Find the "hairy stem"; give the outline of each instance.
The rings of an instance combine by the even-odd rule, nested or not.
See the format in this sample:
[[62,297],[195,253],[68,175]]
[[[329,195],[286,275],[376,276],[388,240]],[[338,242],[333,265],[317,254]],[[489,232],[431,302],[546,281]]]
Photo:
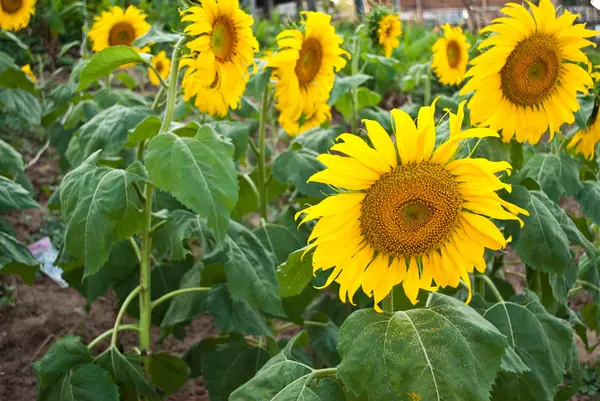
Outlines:
[[151,303],[151,309],[155,308],[164,302],[176,296],[183,294],[195,292],[206,292],[210,291],[213,287],[193,287],[191,288],[184,288],[173,291],[166,294],[157,299]]
[[116,343],[118,335],[120,323],[125,313],[127,308],[134,298],[139,294],[141,289],[138,285],[127,297],[124,301],[116,317],[112,335],[111,346],[116,346]]
[[259,125],[259,135],[258,158],[258,175],[259,207],[261,218],[267,220],[267,198],[266,175],[266,145],[265,141],[266,133],[266,122],[268,114],[269,104],[269,86],[267,85],[263,93],[261,105]]
[[167,103],[164,120],[160,130],[161,133],[168,131],[173,118],[175,106],[175,102],[177,95],[178,85],[177,85],[179,70],[181,48],[186,41],[186,37],[182,37],[176,44],[172,53],[171,70],[168,84],[167,97]]
[[476,277],[483,281],[490,289],[498,301],[502,303],[504,302],[504,300],[498,289],[490,278],[490,277],[484,274],[478,274],[474,276]]
[[153,187],[149,182],[145,189],[145,195],[146,201],[144,205],[144,215],[145,223],[143,232],[141,236],[141,253],[140,276],[140,349],[143,351],[149,349],[151,340],[151,262],[152,240],[150,233],[152,222],[152,209]]

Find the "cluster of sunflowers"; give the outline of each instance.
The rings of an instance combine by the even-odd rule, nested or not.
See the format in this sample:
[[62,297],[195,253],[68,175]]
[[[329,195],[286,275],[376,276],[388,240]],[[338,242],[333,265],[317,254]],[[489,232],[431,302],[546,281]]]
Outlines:
[[[418,112],[417,125],[405,111],[392,109],[393,133],[388,133],[377,121],[363,120],[369,142],[355,134],[341,134],[329,153],[318,158],[327,167],[309,179],[338,189],[338,193],[300,212],[303,221],[318,220],[310,237],[307,251],[314,249],[313,270],[333,270],[326,283],[339,282],[341,300],[351,299],[360,286],[377,304],[400,282],[410,300],[415,303],[420,289],[434,291],[439,287],[457,287],[461,279],[470,289],[469,272],[485,270],[484,249],[502,250],[509,241],[490,219],[517,220],[528,212],[500,198],[496,191],[512,189],[496,175],[512,171],[509,163],[473,158],[456,158],[462,142],[471,138],[500,137],[505,141],[538,143],[546,132],[552,137],[565,124],[574,123],[574,114],[580,107],[576,96],[594,86],[591,74],[579,64],[589,62],[582,49],[593,44],[589,39],[598,33],[574,22],[577,16],[565,10],[559,17],[550,0],[541,0],[539,6],[510,3],[500,10],[504,15],[482,30],[492,34],[477,46],[483,52],[469,62],[469,44],[460,27],[443,26],[444,36],[435,42],[431,67],[443,85],[458,85],[469,78],[460,91],[462,95],[473,93],[467,105],[474,128],[463,130],[465,100],[455,113],[449,112],[450,137],[436,147],[435,101]],[[180,64],[186,69],[182,83],[185,100],[193,99],[199,111],[222,117],[240,106],[259,47],[252,30],[253,18],[241,9],[237,0],[202,0],[200,5],[181,11],[190,50]],[[300,29],[285,29],[276,36],[278,48],[270,54],[262,68],[270,68],[279,125],[290,135],[296,135],[330,120],[332,115],[328,102],[337,72],[345,66],[351,56],[343,47],[329,16],[319,12],[305,12]],[[124,11],[117,6],[97,17],[89,35],[95,52],[114,45],[130,46],[150,29],[144,14],[133,5]],[[372,11],[367,24],[369,35],[388,58],[399,45],[402,28],[399,17],[378,6]],[[17,29],[26,26],[34,8],[34,0],[0,0],[0,28]],[[600,138],[600,124],[592,123],[589,128],[576,134],[569,145],[590,159],[594,154],[594,146]],[[150,80],[157,85],[169,75],[170,61],[163,51],[153,58]]]

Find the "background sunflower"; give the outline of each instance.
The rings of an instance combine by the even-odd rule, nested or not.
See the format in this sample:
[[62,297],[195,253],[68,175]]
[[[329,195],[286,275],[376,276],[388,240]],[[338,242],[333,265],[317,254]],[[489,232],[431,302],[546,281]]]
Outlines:
[[0,0],[0,30],[17,31],[27,26],[29,23],[31,17],[35,12],[35,8],[36,0]]
[[442,84],[451,85],[458,85],[462,82],[468,63],[468,51],[470,46],[465,35],[460,27],[453,27],[446,23],[442,28],[444,32],[444,37],[438,39],[433,47],[432,68],[435,73]]
[[[166,56],[166,52],[164,50],[155,55],[152,59],[152,64],[162,78],[165,79],[167,78],[170,72],[171,67],[171,63],[170,59]],[[160,85],[160,81],[157,75],[152,69],[148,69],[148,75],[151,83],[156,86]]]
[[391,55],[393,50],[399,46],[400,42],[399,38],[402,33],[402,25],[399,16],[393,13],[393,11],[384,6],[378,5],[372,10],[367,19],[367,29],[369,38],[375,47],[383,49],[385,56],[389,58]]
[[150,25],[146,21],[146,15],[139,9],[134,6],[130,5],[124,12],[122,8],[116,6],[107,11],[102,12],[100,16],[95,17],[95,21],[88,34],[89,38],[92,40],[92,51],[97,52],[107,47],[119,45],[130,46],[134,40],[143,35],[150,29]]

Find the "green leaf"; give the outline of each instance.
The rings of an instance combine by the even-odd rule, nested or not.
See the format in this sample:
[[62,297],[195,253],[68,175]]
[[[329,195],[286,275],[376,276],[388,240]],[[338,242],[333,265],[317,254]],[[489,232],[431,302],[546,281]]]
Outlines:
[[[182,294],[173,298],[165,315],[161,323],[161,328],[167,328],[183,322],[190,321],[200,314],[206,311],[206,306],[207,292],[195,292],[193,293]],[[201,273],[202,269],[201,265],[196,265],[186,272],[181,279],[179,289],[198,287],[201,285]]]
[[148,396],[155,395],[156,393],[146,378],[143,370],[142,357],[134,353],[126,355],[124,355],[116,348],[112,346],[95,359],[95,363],[108,371],[119,386],[134,387],[136,394]]
[[[519,229],[517,223],[507,225],[507,230],[512,233],[513,240],[512,244],[522,261],[536,269],[546,272],[561,273],[572,258],[568,239],[559,222],[548,208],[547,204],[541,200],[545,195],[538,191],[530,191],[521,186],[513,185],[512,192],[507,200],[528,211],[530,216],[522,216],[524,227]],[[537,192],[538,196],[533,196],[533,194]],[[509,231],[508,227],[514,227]]]
[[132,144],[136,144],[145,140],[153,137],[157,135],[160,129],[162,123],[160,119],[156,116],[151,115],[147,117],[138,124],[135,128],[130,130],[127,138],[127,142]]
[[[345,127],[336,126],[326,129],[319,127],[304,132],[292,139],[292,144],[297,143],[301,144],[305,148],[313,151],[318,154],[327,153],[331,147],[331,146],[335,144],[335,139],[343,132]],[[388,114],[388,120],[389,118],[389,112]]]
[[189,377],[189,368],[186,362],[182,359],[174,355],[169,354],[165,352],[159,352],[157,353],[153,353],[150,357],[150,374],[152,383],[159,387],[163,392],[167,396],[173,393],[183,386]]
[[391,117],[389,111],[378,107],[373,108],[365,109],[359,111],[359,117],[362,119],[367,119],[377,121],[388,133],[392,131],[391,121]]
[[115,383],[113,383],[108,373],[104,369],[92,364],[84,364],[68,372],[64,375],[47,391],[42,391],[38,396],[38,401],[119,401],[119,392]]
[[264,318],[258,310],[243,301],[232,299],[226,284],[220,284],[213,287],[206,297],[206,308],[210,314],[214,317],[215,326],[222,331],[227,332],[236,331],[257,336],[273,336],[273,332],[269,328],[266,323]]
[[92,100],[82,100],[76,104],[71,108],[68,109],[64,116],[64,128],[68,130],[76,128],[83,124],[95,116],[100,110],[97,104]]
[[547,313],[535,294],[526,290],[525,296],[513,298],[514,302],[504,302],[493,305],[484,312],[483,316],[507,337],[509,345],[529,368],[530,372],[520,373],[503,372],[498,375],[492,394],[492,400],[503,401],[517,399],[524,401],[552,401],[556,387],[563,381],[563,373],[569,357],[573,339],[571,328],[563,321]]
[[258,127],[258,122],[252,119],[251,121],[243,122],[221,121],[211,124],[215,129],[216,132],[229,139],[234,146],[234,160],[238,161],[245,156],[248,148],[248,142],[250,134],[256,131]]
[[253,378],[256,373],[269,359],[269,354],[262,348],[250,346],[245,341],[243,337],[239,336],[232,336],[225,344],[212,344],[205,346],[204,357],[202,360],[202,368],[206,387],[210,394],[211,401],[234,401],[234,398],[228,398],[232,392],[240,386]]
[[15,177],[23,173],[24,171],[24,165],[22,156],[11,146],[0,138],[0,175],[9,175]]
[[31,197],[31,194],[18,184],[0,175],[0,211],[14,210],[35,209],[40,208],[39,204]]
[[431,294],[428,308],[399,311],[393,314],[376,312],[371,309],[360,310],[351,314],[341,327],[338,347],[342,360],[336,375],[344,382],[348,391],[360,396],[381,400],[394,399],[399,394],[424,400],[470,401],[487,401],[497,373],[501,367],[501,359],[507,344],[506,338],[471,308],[456,299],[440,294]]
[[145,63],[144,59],[134,48],[127,46],[110,46],[94,54],[80,73],[79,83],[76,91],[81,91],[87,88],[96,80],[106,77],[115,69],[123,65],[131,63]]
[[39,263],[31,254],[27,247],[18,241],[12,236],[5,232],[0,231],[0,272],[4,274],[15,274],[21,276],[25,283],[32,286],[36,273],[39,268]]
[[258,191],[255,184],[252,179],[248,174],[238,174],[238,185],[239,189],[238,196],[238,201],[232,212],[232,218],[240,219],[249,214],[258,210],[259,206]]
[[174,43],[178,41],[182,36],[178,34],[163,31],[161,27],[153,24],[146,34],[134,40],[132,45],[139,48],[142,48],[148,45],[160,43]]
[[301,332],[289,341],[284,349],[277,355],[271,359],[257,372],[255,376],[231,394],[228,401],[277,401],[281,400],[298,401],[308,400],[313,401],[345,401],[346,397],[339,383],[331,379],[326,378],[319,380],[313,379],[312,373],[318,372],[293,357],[293,348],[298,343],[303,347],[306,343],[308,338],[305,332]]
[[322,198],[326,194],[331,192],[328,186],[323,184],[311,182],[310,184],[306,182],[311,176],[325,167],[322,163],[317,160],[318,155],[314,152],[304,148],[302,149],[292,149],[282,153],[273,161],[272,170],[274,176],[279,182],[287,184],[292,184],[303,194],[310,196]]
[[92,362],[92,357],[87,347],[82,344],[79,337],[69,335],[60,339],[50,347],[42,359],[37,363],[36,368],[38,375],[38,386],[41,388],[46,388],[53,384],[58,378],[62,374],[66,373],[80,365]]
[[171,260],[176,261],[184,259],[187,255],[191,253],[184,245],[189,238],[196,234],[199,238],[201,234],[201,220],[199,216],[193,213],[183,210],[176,210],[168,214],[165,230],[168,234],[168,238],[171,251]]
[[583,95],[583,94],[578,95],[578,101],[581,107],[575,113],[575,122],[579,128],[583,130],[588,128],[588,124],[592,115],[596,99],[595,94],[592,93]]
[[600,182],[596,181],[584,181],[580,190],[576,197],[576,199],[580,206],[585,216],[591,220],[597,225],[600,225]]
[[31,125],[41,125],[42,107],[37,98],[26,90],[19,88],[4,88],[0,87],[0,106],[2,106],[1,110],[9,114],[12,114],[20,117]]
[[66,223],[65,246],[68,252],[85,264],[85,277],[96,273],[108,259],[110,249],[117,241],[128,238],[142,230],[144,222],[139,199],[133,185],[143,183],[145,178],[137,173],[140,164],[133,164],[126,170],[114,169],[98,166],[99,151],[91,156],[80,166],[65,176],[60,187],[60,196],[63,219]]
[[319,361],[320,361],[329,367],[335,367],[341,362],[340,357],[337,350],[339,333],[339,329],[329,318],[326,313],[319,312],[310,317],[311,322],[318,322],[324,325],[308,324],[305,325],[310,338],[310,346]]
[[336,76],[333,88],[331,91],[330,97],[328,103],[333,106],[337,101],[337,100],[343,96],[353,88],[357,88],[372,77],[368,75],[364,74],[355,74],[355,75],[343,77]]
[[19,88],[24,90],[34,95],[36,94],[35,85],[22,70],[15,68],[8,68],[0,73],[0,86],[7,88]]
[[[96,151],[101,150],[103,156],[113,156],[118,154],[127,142],[129,131],[134,128],[150,114],[150,110],[145,107],[140,106],[134,107],[127,107],[119,105],[115,105],[95,115],[91,120],[84,124],[71,140],[69,144],[69,149],[67,155],[71,164],[76,166]],[[75,147],[76,151],[71,148]]]
[[130,75],[126,72],[122,71],[114,75],[114,78],[118,79],[127,89],[132,90],[137,86],[137,83],[135,79]]
[[276,224],[269,223],[261,226],[253,231],[264,247],[270,251],[275,256],[277,264],[285,263],[291,253],[302,247],[306,244],[306,239],[303,239],[300,233],[296,228],[289,228],[285,226]]
[[552,154],[537,153],[530,159],[525,164],[520,174],[521,179],[530,178],[537,182],[541,188],[554,202],[558,203],[561,197],[566,195],[573,196],[577,195],[581,187],[579,179],[579,162],[575,159],[568,156],[560,156]]
[[0,71],[4,71],[5,69],[13,67],[17,67],[15,63],[15,60],[6,53],[0,51]]
[[[381,95],[368,89],[364,87],[359,87],[357,93],[357,110],[359,110],[370,107],[377,106],[381,100]],[[352,95],[348,92],[341,97],[337,100],[335,104],[335,108],[340,112],[346,121],[350,120],[352,113]]]
[[146,164],[151,181],[160,189],[169,192],[186,206],[207,219],[208,225],[213,231],[218,242],[222,243],[225,236],[231,212],[237,203],[237,174],[232,160],[233,152],[232,146],[219,138],[211,127],[205,126],[198,129],[196,136],[192,138],[181,138],[171,133],[162,134],[155,137],[149,142]]
[[275,266],[271,255],[264,247],[256,236],[241,224],[232,221],[230,225],[226,239],[228,261],[224,265],[230,292],[234,300],[242,300],[270,314],[277,316],[285,316],[282,307],[281,300],[277,294],[277,283],[275,275]]
[[290,254],[286,262],[280,265],[277,270],[276,274],[278,281],[278,295],[284,298],[292,297],[300,294],[312,279],[313,278],[312,257],[312,252],[303,257],[306,248],[301,248]]
[[583,369],[579,361],[578,349],[576,344],[573,340],[571,348],[570,358],[567,369],[568,373],[571,377],[571,382],[566,386],[559,389],[555,396],[554,401],[566,401],[571,400],[573,396],[577,393],[583,382],[583,376],[584,374]]

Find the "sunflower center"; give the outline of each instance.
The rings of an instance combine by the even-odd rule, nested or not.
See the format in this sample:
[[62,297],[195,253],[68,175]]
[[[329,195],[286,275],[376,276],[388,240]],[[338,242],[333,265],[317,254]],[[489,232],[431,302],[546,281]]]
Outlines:
[[312,82],[320,69],[323,55],[323,50],[320,42],[316,39],[308,39],[304,41],[299,53],[299,57],[296,64],[295,72],[301,85],[307,85]]
[[533,106],[545,100],[552,92],[557,85],[561,64],[561,59],[558,52],[558,46],[554,38],[548,35],[538,34],[519,42],[508,58],[506,63],[501,71],[501,89],[505,97],[514,104],[521,106]]
[[461,55],[460,46],[454,41],[452,40],[447,43],[447,47],[446,50],[448,62],[450,67],[454,68],[458,65],[461,59]]
[[405,257],[424,255],[439,248],[452,233],[459,220],[462,203],[458,186],[452,175],[440,164],[421,162],[400,166],[390,172],[385,174],[369,188],[362,204],[360,221],[361,229],[368,243],[378,251],[392,256]]
[[9,14],[13,14],[17,12],[22,8],[23,2],[22,0],[0,0],[0,3],[1,9]]
[[212,37],[211,39],[213,52],[215,53],[215,57],[220,61],[229,61],[233,55],[235,45],[237,41],[237,37],[235,29],[231,20],[227,17],[219,17],[216,21],[213,27]]
[[162,73],[164,70],[164,65],[162,61],[158,61],[156,65],[156,68],[159,73]]
[[109,35],[109,45],[112,46],[121,45],[130,46],[136,37],[135,36],[135,31],[132,25],[126,22],[121,22],[114,25],[111,29]]

